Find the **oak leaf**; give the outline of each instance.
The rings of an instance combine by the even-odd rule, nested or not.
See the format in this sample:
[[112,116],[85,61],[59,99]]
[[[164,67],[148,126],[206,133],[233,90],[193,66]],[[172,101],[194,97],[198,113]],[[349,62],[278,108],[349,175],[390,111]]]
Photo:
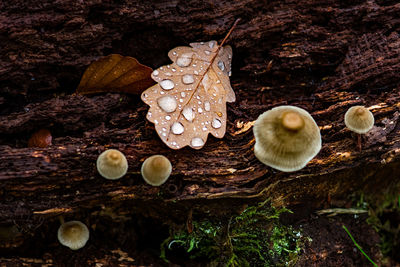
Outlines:
[[158,83],[142,93],[141,97],[144,102],[150,106],[147,115],[147,119],[155,124],[155,128],[162,141],[172,149],[179,149],[188,145],[196,150],[202,148],[206,142],[209,133],[218,138],[222,138],[226,130],[226,102],[235,102],[235,93],[231,87],[229,77],[231,73],[232,47],[228,46],[219,46],[215,40],[210,42],[191,43],[189,47],[183,46],[172,49],[168,54],[173,63],[154,70],[151,77]]
[[150,76],[152,69],[139,63],[135,58],[127,56],[123,56],[116,54],[112,54],[93,62],[86,70],[83,75],[77,89],[77,94],[89,94],[105,92],[118,92],[136,94],[142,93],[145,89],[154,84],[154,83]]

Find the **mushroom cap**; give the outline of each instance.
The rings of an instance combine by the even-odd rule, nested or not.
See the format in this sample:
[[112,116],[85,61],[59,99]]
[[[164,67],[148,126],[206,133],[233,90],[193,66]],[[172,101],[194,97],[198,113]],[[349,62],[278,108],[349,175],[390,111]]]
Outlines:
[[145,160],[142,165],[141,169],[141,173],[144,180],[149,184],[155,186],[159,186],[166,182],[172,171],[172,167],[171,163],[168,158],[162,155],[153,155]]
[[363,106],[354,106],[350,108],[349,108],[347,112],[345,114],[344,120],[346,127],[350,129],[350,130],[359,134],[363,134],[368,132],[373,126],[374,124],[374,117],[371,111],[370,111],[366,108]]
[[281,171],[287,172],[296,171],[303,168],[309,161],[317,155],[321,148],[321,137],[319,128],[314,120],[308,112],[300,108],[292,106],[279,106],[265,112],[259,116],[254,125],[253,131],[255,136],[256,143],[254,149],[255,156],[264,164]]
[[97,169],[101,176],[105,177],[104,178],[113,180],[118,179],[125,175],[128,169],[128,163],[124,154],[119,151],[115,149],[109,149],[100,154],[97,160]]
[[89,238],[89,231],[86,225],[79,221],[70,221],[65,223],[64,223],[59,227],[58,232],[58,239],[61,244],[68,247],[73,250],[76,250],[81,248],[84,247]]

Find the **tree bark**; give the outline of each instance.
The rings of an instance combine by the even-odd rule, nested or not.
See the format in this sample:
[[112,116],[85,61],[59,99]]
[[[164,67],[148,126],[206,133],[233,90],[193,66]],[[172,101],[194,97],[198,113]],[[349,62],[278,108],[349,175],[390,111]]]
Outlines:
[[[12,1],[0,3],[0,32],[2,47],[0,57],[0,222],[7,224],[18,221],[27,225],[54,219],[56,215],[79,216],[110,206],[121,212],[136,213],[169,221],[184,222],[191,208],[202,214],[228,214],[240,210],[241,206],[271,197],[275,205],[292,205],[310,203],[317,207],[328,199],[344,199],[354,191],[381,192],[399,187],[400,151],[400,94],[398,74],[400,70],[399,4],[394,1],[305,1],[194,1],[120,2],[94,1],[42,1],[40,5],[33,1]],[[209,138],[204,148],[198,151],[187,148],[176,151],[167,148],[158,137],[152,124],[145,120],[147,106],[135,95],[107,94],[92,96],[72,95],[84,70],[90,62],[104,55],[116,53],[137,58],[140,62],[154,68],[168,63],[167,52],[174,47],[196,41],[221,40],[238,17],[242,19],[227,43],[233,47],[233,71],[231,82],[238,101],[228,105],[227,133],[223,139]],[[260,163],[253,154],[254,140],[252,126],[256,118],[265,111],[280,105],[294,105],[308,110],[320,126],[323,143],[320,153],[302,170],[291,173],[279,172]],[[95,162],[98,155],[107,148],[117,148],[125,154],[130,165],[127,176],[117,181],[104,180],[96,171]],[[374,128],[363,137],[363,150],[357,151],[357,137],[344,127],[343,117],[347,109],[354,105],[365,105],[373,112],[376,120]],[[163,154],[172,161],[173,172],[167,183],[160,187],[152,187],[144,183],[140,174],[141,163],[152,154]],[[26,148],[30,134],[42,128],[49,129],[53,137],[52,145],[44,149]]]

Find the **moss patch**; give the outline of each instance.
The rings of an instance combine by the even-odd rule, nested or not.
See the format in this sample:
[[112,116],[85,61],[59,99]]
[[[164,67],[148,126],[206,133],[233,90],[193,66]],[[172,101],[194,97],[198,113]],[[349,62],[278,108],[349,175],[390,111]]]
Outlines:
[[240,215],[234,216],[222,221],[218,221],[213,219],[198,221],[193,221],[193,226],[190,234],[187,229],[172,230],[169,238],[163,242],[162,249],[162,257],[166,260],[166,252],[171,251],[184,251],[189,258],[210,262],[212,265],[237,266],[292,266],[296,262],[298,254],[301,250],[302,244],[307,239],[303,237],[299,231],[294,230],[290,227],[283,225],[279,222],[279,218],[280,214],[291,211],[285,208],[278,209],[271,206],[268,201],[264,201],[256,206],[252,206],[245,209]]

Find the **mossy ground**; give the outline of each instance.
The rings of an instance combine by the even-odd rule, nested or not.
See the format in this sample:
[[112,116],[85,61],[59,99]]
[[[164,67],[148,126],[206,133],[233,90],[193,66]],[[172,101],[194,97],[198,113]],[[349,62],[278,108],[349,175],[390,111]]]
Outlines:
[[285,208],[278,209],[271,206],[267,200],[257,205],[248,207],[240,214],[221,221],[211,219],[198,221],[193,221],[191,232],[186,229],[171,230],[170,237],[163,242],[162,247],[162,257],[166,259],[167,254],[176,251],[185,252],[189,258],[208,262],[209,266],[293,266],[301,249],[302,243],[309,239],[302,236],[301,232],[280,223],[279,218],[282,213],[291,211]]

